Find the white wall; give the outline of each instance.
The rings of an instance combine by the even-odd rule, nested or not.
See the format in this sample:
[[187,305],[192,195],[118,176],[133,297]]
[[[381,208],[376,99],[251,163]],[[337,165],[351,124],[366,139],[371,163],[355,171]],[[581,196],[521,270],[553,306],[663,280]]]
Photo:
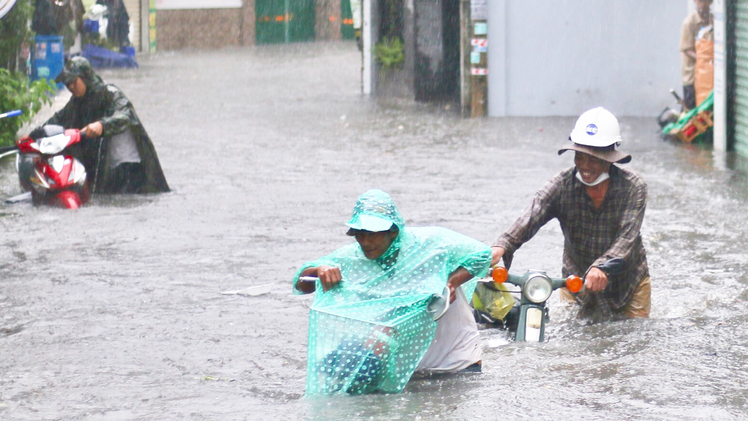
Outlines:
[[693,0],[490,0],[489,8],[489,116],[575,116],[595,106],[603,106],[620,116],[657,116],[666,106],[675,104],[669,89],[681,91],[679,42],[681,25]]
[[[714,61],[714,111],[713,120],[714,124],[713,135],[713,145],[715,152],[724,152],[728,150],[727,135],[727,75],[726,62],[727,58],[726,43],[726,7],[725,0],[715,0],[712,4],[712,12],[714,16],[714,38],[715,42]],[[715,153],[715,159],[720,154]]]
[[141,22],[140,5],[140,0],[124,0],[123,3],[127,11],[129,18],[130,30],[129,37],[133,46],[137,51],[141,50],[140,39]]

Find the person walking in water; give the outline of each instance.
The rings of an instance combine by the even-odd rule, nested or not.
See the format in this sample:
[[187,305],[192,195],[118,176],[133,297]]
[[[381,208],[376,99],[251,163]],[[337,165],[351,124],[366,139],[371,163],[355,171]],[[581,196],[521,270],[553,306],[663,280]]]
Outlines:
[[595,108],[581,115],[569,137],[569,142],[558,151],[559,155],[567,151],[575,152],[574,165],[551,178],[536,194],[532,203],[510,228],[497,239],[492,248],[493,254],[492,263],[496,264],[503,259],[505,266],[509,267],[516,251],[536,234],[541,227],[554,218],[558,220],[564,235],[563,276],[576,275],[585,277],[585,289],[575,295],[565,289],[560,290],[563,299],[578,302],[587,314],[597,316],[649,317],[651,303],[651,290],[647,260],[640,232],[647,202],[647,185],[639,175],[618,165],[631,162],[631,156],[616,149],[621,140],[619,123],[613,114],[603,108]]

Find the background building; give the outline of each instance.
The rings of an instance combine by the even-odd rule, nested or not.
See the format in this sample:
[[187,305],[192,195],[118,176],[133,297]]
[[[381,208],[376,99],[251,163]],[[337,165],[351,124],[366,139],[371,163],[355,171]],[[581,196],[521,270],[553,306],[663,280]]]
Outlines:
[[669,89],[682,90],[681,76],[680,41],[681,25],[688,13],[693,0],[577,0],[573,1],[539,0],[528,2],[505,0],[491,0],[489,4],[488,99],[488,113],[492,116],[575,116],[594,106],[605,106],[616,115],[639,116],[657,116],[667,105],[674,105]]
[[131,37],[137,51],[159,50],[200,49],[265,44],[353,39],[350,0],[132,0],[124,0],[131,22]]
[[[656,116],[667,106],[674,104],[669,89],[681,90],[679,41],[682,24],[694,0],[575,0],[571,1],[537,0],[531,2],[511,0],[372,0],[364,3],[364,30],[370,42],[364,42],[364,91],[376,95],[401,96],[418,100],[465,104],[471,77],[487,79],[488,115],[493,116],[575,116],[595,105],[604,105],[617,115],[640,116]],[[478,50],[472,42],[474,25],[471,15],[482,8],[487,24],[487,75],[471,76],[470,53]],[[404,46],[404,62],[398,69],[384,68],[377,59],[377,47],[392,31],[386,27],[394,15]]]

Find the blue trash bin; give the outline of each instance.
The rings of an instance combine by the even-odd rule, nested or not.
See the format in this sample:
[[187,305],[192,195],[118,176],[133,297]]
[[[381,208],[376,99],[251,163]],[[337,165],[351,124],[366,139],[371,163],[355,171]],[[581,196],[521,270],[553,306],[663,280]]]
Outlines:
[[[62,72],[64,64],[64,49],[62,36],[40,36],[35,36],[35,40],[31,63],[32,65],[31,80],[36,80],[44,78],[52,82]],[[62,89],[63,84],[57,84],[58,89]]]

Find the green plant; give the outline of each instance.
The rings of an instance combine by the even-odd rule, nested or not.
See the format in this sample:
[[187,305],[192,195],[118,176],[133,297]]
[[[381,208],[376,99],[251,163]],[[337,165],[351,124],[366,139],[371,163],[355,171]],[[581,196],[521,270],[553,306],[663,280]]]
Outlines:
[[0,145],[10,145],[14,143],[16,135],[23,123],[30,121],[31,117],[38,112],[45,103],[52,103],[49,95],[55,92],[53,86],[44,79],[39,80],[29,83],[28,78],[23,74],[18,72],[12,73],[5,69],[0,68],[0,113],[20,109],[24,112],[20,116],[0,119]]
[[401,66],[405,59],[403,43],[400,38],[395,37],[391,38],[388,37],[379,42],[375,45],[374,52],[376,61],[385,69],[392,69]]
[[20,109],[24,112],[20,116],[0,119],[0,145],[9,145],[15,142],[16,133],[24,123],[30,121],[31,117],[38,112],[45,103],[51,103],[49,96],[55,92],[54,88],[44,79],[30,83],[26,75],[18,70],[26,67],[20,61],[20,52],[23,44],[29,45],[34,34],[29,28],[29,23],[34,11],[33,0],[17,0],[13,7],[0,21],[0,113]]

